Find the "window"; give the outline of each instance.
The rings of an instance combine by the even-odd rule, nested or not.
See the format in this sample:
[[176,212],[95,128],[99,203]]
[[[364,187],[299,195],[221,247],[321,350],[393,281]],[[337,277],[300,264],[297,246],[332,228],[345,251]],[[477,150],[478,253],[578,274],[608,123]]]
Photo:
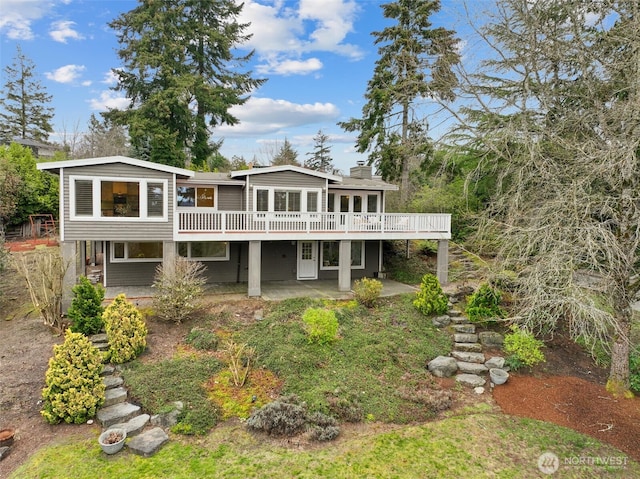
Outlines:
[[378,212],[378,195],[368,195],[367,198],[367,212],[372,213]]
[[179,242],[177,245],[179,256],[189,258],[203,260],[216,261],[229,260],[229,242]]
[[335,212],[335,194],[333,193],[329,193],[327,197],[327,211],[330,212]]
[[263,212],[268,211],[269,199],[269,191],[264,189],[259,189],[256,193],[256,211],[261,211]]
[[76,180],[75,185],[75,216],[93,216],[93,180]]
[[294,191],[274,190],[274,211],[280,212],[297,212],[301,211],[301,195],[300,191]]
[[104,220],[109,221],[134,219],[138,221],[166,221],[168,215],[167,206],[168,180],[152,180],[128,178],[93,178],[70,176],[69,191],[70,203],[69,207],[71,220],[89,221]]
[[[339,265],[339,241],[323,241],[321,249],[321,262],[322,260],[321,269],[325,270],[338,269]],[[365,264],[364,251],[364,241],[351,241],[351,269],[364,269]]]
[[318,212],[318,194],[315,192],[307,192],[307,212]]
[[131,262],[138,262],[161,261],[163,257],[163,242],[113,242],[111,250],[111,258],[112,262],[122,262],[126,261]]
[[271,187],[256,187],[254,190],[254,197],[253,201],[254,207],[254,211],[263,212],[318,212],[319,210],[321,189],[315,188],[302,188],[298,190],[288,190],[278,189]]
[[179,186],[177,188],[177,206],[182,207],[207,207],[211,208],[215,207],[215,187],[201,187]]

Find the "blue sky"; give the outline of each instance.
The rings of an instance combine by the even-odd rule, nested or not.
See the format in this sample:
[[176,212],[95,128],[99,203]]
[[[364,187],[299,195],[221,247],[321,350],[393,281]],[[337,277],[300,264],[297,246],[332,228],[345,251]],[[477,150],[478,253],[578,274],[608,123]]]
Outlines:
[[[320,129],[328,135],[334,164],[345,171],[365,156],[354,153],[355,134],[342,131],[336,123],[360,115],[367,83],[371,77],[378,52],[370,32],[382,30],[388,22],[382,15],[381,0],[247,0],[240,21],[252,23],[247,32],[254,36],[244,47],[255,50],[255,55],[246,68],[254,71],[254,76],[269,79],[244,106],[231,110],[241,123],[233,127],[223,126],[214,130],[213,139],[224,139],[222,153],[229,158],[233,155],[242,156],[249,161],[255,158],[263,164],[288,138],[302,162],[313,149],[313,138]],[[18,43],[26,56],[34,61],[39,79],[53,99],[55,132],[49,140],[61,142],[64,131],[68,135],[85,131],[91,113],[98,114],[110,107],[126,107],[127,100],[122,93],[109,90],[114,84],[111,69],[121,66],[116,53],[118,46],[115,33],[107,24],[120,14],[135,8],[138,2],[127,0],[0,0],[0,48],[1,86],[6,82],[4,67],[12,63]],[[433,17],[434,25],[461,31],[462,0],[443,0],[441,13]],[[440,124],[447,118],[430,117],[434,137],[442,133]],[[435,107],[425,103],[425,112],[435,112]]]

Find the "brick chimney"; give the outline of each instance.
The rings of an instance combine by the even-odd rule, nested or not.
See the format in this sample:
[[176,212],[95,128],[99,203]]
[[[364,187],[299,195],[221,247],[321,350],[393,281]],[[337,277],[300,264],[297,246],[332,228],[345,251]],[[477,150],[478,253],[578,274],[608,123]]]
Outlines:
[[357,166],[350,168],[350,177],[360,179],[372,179],[372,167],[364,164],[366,163],[362,160],[357,161]]

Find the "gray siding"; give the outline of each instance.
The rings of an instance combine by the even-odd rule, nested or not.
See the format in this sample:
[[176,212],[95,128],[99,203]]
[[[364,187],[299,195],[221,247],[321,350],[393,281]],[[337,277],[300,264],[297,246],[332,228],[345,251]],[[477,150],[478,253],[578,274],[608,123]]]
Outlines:
[[272,281],[296,279],[297,271],[297,242],[285,241],[262,242],[261,267],[261,281]]
[[223,211],[243,211],[243,196],[244,190],[238,186],[228,186],[220,185],[218,188],[218,210]]
[[150,286],[153,282],[156,269],[162,262],[138,262],[112,263],[110,258],[111,244],[107,242],[106,250],[104,256],[104,262],[106,286]]
[[[378,272],[378,263],[379,241],[365,241],[365,269],[351,269],[351,276],[353,280],[365,277],[374,278],[374,273]],[[338,279],[338,270],[320,270],[318,274],[318,279]],[[322,247],[319,243],[318,248]]]
[[[173,236],[173,213],[174,205],[173,178],[172,174],[120,163],[69,168],[64,168],[64,230],[65,240],[127,240],[132,241],[171,240]],[[69,179],[71,175],[92,178],[99,176],[155,179],[168,179],[168,217],[166,222],[104,221],[70,221],[69,214]]]
[[230,242],[229,261],[204,261],[203,263],[206,267],[205,275],[209,284],[213,283],[248,282],[248,248],[247,243]]

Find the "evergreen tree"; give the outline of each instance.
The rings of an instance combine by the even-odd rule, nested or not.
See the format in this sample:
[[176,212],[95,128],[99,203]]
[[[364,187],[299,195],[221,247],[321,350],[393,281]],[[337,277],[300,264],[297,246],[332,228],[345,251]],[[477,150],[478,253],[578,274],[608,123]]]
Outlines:
[[87,133],[83,137],[78,147],[74,153],[75,158],[91,158],[122,155],[126,156],[129,152],[128,140],[124,128],[120,125],[115,125],[107,121],[100,121],[93,113],[89,120]]
[[307,168],[323,172],[332,173],[334,169],[330,152],[331,148],[327,144],[329,137],[320,129],[314,139],[314,151],[307,153],[308,157],[304,165]]
[[297,166],[301,166],[297,159],[298,153],[294,150],[289,141],[285,138],[283,146],[280,149],[271,160],[271,166],[292,165]]
[[53,116],[53,107],[47,106],[53,98],[46,93],[46,89],[37,79],[34,63],[24,55],[19,45],[16,56],[12,64],[5,67],[5,72],[7,79],[0,100],[0,138],[8,143],[15,138],[27,139],[44,142],[53,130],[51,123]]
[[124,65],[114,71],[118,79],[116,90],[124,91],[132,101],[126,110],[112,110],[105,115],[120,125],[127,125],[133,148],[139,157],[148,157],[151,161],[183,167],[189,159],[196,167],[203,165],[216,147],[209,143],[210,128],[220,124],[234,125],[239,121],[228,112],[231,107],[243,104],[248,98],[248,94],[265,81],[252,78],[250,72],[238,72],[237,68],[249,60],[253,52],[241,57],[235,55],[236,49],[251,37],[244,32],[249,25],[236,21],[243,5],[230,0],[171,0],[163,1],[141,0],[136,8],[119,16],[110,25],[116,32],[121,47],[118,53]]
[[362,118],[339,123],[341,127],[350,132],[359,131],[356,143],[357,150],[362,153],[370,150],[369,163],[374,164],[385,180],[400,181],[401,202],[405,204],[409,196],[409,174],[412,160],[421,160],[430,149],[426,135],[425,121],[418,109],[426,99],[438,98],[452,101],[457,81],[452,69],[459,61],[454,32],[441,27],[434,28],[429,17],[440,10],[440,0],[399,0],[382,5],[384,17],[395,20],[395,24],[373,33],[376,44],[382,45],[378,49],[379,56],[365,94],[366,102],[362,110]]

